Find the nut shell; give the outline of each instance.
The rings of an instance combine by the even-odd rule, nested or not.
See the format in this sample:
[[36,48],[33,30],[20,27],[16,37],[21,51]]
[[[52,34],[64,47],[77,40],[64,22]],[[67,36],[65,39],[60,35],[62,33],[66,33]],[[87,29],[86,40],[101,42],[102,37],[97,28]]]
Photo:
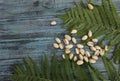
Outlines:
[[70,44],[64,47],[67,49],[70,49],[74,46],[72,44]]
[[90,46],[91,51],[96,51],[96,48],[92,46],[91,48]]
[[92,10],[94,9],[93,5],[89,3],[88,6],[89,9]]
[[65,53],[68,54],[71,52],[70,49],[65,49]]
[[81,49],[85,47],[81,44],[77,44],[77,48],[81,48]]
[[77,63],[77,65],[82,65],[84,62],[82,60],[78,60]]
[[77,61],[77,56],[74,56],[73,60],[76,61]]
[[77,42],[76,38],[72,37],[72,41],[75,45]]
[[65,44],[69,44],[69,41],[66,39],[63,40]]
[[80,52],[83,56],[85,54],[85,50],[84,49],[80,49]]
[[94,42],[95,43],[99,42],[98,41],[98,39],[95,38],[91,40]]
[[53,26],[54,26],[58,23],[54,20],[53,21],[52,20],[50,24]]
[[73,34],[76,34],[77,32],[78,31],[74,29],[70,32]]
[[56,43],[54,43],[53,46],[55,48],[59,48],[59,45]]
[[92,31],[90,29],[88,32],[88,37],[92,37]]
[[55,39],[57,43],[61,43],[61,42],[60,38],[55,38]]
[[76,54],[79,54],[79,50],[80,49],[76,48],[75,49]]
[[82,60],[83,60],[83,57],[80,53],[79,55],[79,59]]
[[72,60],[74,56],[74,54],[70,53],[69,55],[69,59]]
[[89,37],[86,35],[85,34],[82,38],[83,41],[87,39]]
[[90,57],[91,56],[89,52],[87,51],[85,51],[85,56]]
[[89,62],[88,57],[84,56],[83,58],[85,62],[88,62],[88,60]]
[[65,55],[63,54],[62,53],[62,58],[65,59]]
[[86,44],[89,46],[94,46],[94,43],[91,41],[90,41]]
[[69,42],[71,40],[71,36],[67,35],[65,35],[65,37]]
[[93,55],[92,58],[96,60],[98,60],[98,56]]
[[60,49],[63,49],[64,47],[64,46],[61,42],[59,45]]
[[108,47],[109,46],[105,45],[105,51],[108,51]]
[[96,63],[96,60],[92,59],[89,59],[89,62],[92,63]]

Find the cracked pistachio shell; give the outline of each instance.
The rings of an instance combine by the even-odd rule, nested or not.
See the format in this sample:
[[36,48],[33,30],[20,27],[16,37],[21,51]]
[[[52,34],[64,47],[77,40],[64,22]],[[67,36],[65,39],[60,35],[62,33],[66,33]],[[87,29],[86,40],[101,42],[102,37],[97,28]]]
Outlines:
[[98,40],[99,39],[95,38],[91,40],[95,43],[99,42],[98,41]]
[[108,47],[109,46],[105,45],[105,51],[108,51]]
[[77,48],[81,48],[81,49],[85,47],[81,44],[77,44]]
[[88,37],[92,37],[92,31],[90,29],[88,32]]
[[71,36],[67,35],[65,35],[65,37],[69,42],[71,40]]
[[56,43],[54,43],[53,46],[55,48],[59,48],[59,45]]
[[73,48],[73,45],[71,44],[65,46],[66,49],[69,49]]
[[92,58],[93,59],[98,60],[98,56],[93,55]]
[[53,26],[54,26],[58,23],[54,20],[53,21],[52,20],[50,24]]
[[84,49],[80,49],[80,52],[83,56],[85,54],[85,50]]
[[101,47],[97,45],[97,46],[94,47],[98,50],[102,49],[101,48]]
[[75,45],[77,42],[76,38],[72,37],[72,41]]
[[70,32],[73,34],[77,33],[77,30],[74,29]]
[[78,60],[77,63],[77,65],[82,65],[84,62],[82,60]]
[[88,57],[84,56],[83,58],[85,62],[88,62],[88,60],[89,62]]
[[74,54],[72,53],[69,54],[69,59],[72,60],[74,56]]
[[57,43],[61,43],[61,42],[60,38],[56,37],[58,38],[55,38],[55,40]]
[[100,55],[103,56],[105,54],[105,50],[101,49],[100,51]]
[[96,48],[92,46],[91,48],[90,46],[91,51],[96,51]]
[[95,56],[99,56],[100,52],[99,50],[96,50],[94,53]]
[[89,3],[88,6],[89,9],[92,10],[94,9],[93,5]]
[[94,59],[89,59],[89,62],[92,63],[96,63],[96,60]]
[[82,38],[83,41],[87,39],[89,37],[86,35],[85,34]]
[[86,44],[89,46],[94,46],[94,43],[91,41],[90,41]]
[[65,49],[65,53],[68,54],[71,52],[70,49]]
[[60,49],[63,49],[64,47],[64,46],[61,42],[59,45]]
[[62,53],[62,58],[65,59],[65,55],[63,54]]
[[69,41],[66,39],[63,40],[65,44],[69,44]]
[[87,51],[85,51],[85,56],[90,57],[90,53]]
[[79,55],[79,59],[82,60],[83,60],[83,57],[80,53]]
[[75,49],[76,54],[79,54],[79,50],[80,49],[76,48]]
[[77,61],[77,56],[74,56],[73,60],[76,61]]

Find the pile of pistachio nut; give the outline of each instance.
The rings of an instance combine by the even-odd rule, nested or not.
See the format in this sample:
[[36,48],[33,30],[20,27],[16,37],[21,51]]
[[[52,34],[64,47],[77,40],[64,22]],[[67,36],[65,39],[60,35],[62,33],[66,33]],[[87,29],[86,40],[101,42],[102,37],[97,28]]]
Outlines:
[[[62,58],[65,59],[66,59],[66,56],[71,60],[75,61],[77,64],[77,65],[81,65],[86,62],[92,63],[96,63],[96,61],[97,61],[99,57],[104,55],[107,50],[108,52],[108,47],[106,44],[104,48],[101,48],[98,44],[97,46],[98,40],[97,38],[94,38],[87,42],[86,45],[85,45],[78,43],[77,39],[73,36],[72,36],[65,34],[63,39],[61,39],[57,37],[55,39],[55,43],[53,45],[54,48],[63,50],[64,52],[64,54],[62,54]],[[87,34],[87,35],[82,36],[81,40],[83,41],[87,40],[87,39],[92,37],[92,33],[93,34],[91,30],[89,30]],[[71,31],[71,35],[74,34],[78,33],[76,32],[78,31],[74,29]],[[89,50],[84,48],[86,47],[85,46],[89,47]]]

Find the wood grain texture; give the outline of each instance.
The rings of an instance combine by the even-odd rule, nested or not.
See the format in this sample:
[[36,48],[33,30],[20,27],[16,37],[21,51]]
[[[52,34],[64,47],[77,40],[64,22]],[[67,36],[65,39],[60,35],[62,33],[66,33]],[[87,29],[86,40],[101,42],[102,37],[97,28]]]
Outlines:
[[[44,52],[50,55],[52,49],[53,49],[51,44],[54,42],[54,37],[58,35],[60,35],[66,30],[61,28],[62,26],[62,22],[60,19],[56,18],[55,17],[56,14],[63,14],[67,8],[71,7],[74,5],[73,0],[30,0],[0,0],[0,79],[1,79],[7,76],[11,75],[11,70],[14,64],[19,63],[17,62],[21,63],[22,58],[28,57],[29,56],[37,60],[41,55]],[[106,75],[105,72],[103,65],[101,61],[98,61],[95,65],[98,69]],[[120,1],[118,0],[114,0],[115,3],[118,11],[120,14]],[[57,25],[55,26],[51,26],[50,24],[51,20],[55,20],[57,21]],[[101,1],[99,0],[95,0],[95,2],[99,3]],[[75,0],[78,1],[80,0]]]

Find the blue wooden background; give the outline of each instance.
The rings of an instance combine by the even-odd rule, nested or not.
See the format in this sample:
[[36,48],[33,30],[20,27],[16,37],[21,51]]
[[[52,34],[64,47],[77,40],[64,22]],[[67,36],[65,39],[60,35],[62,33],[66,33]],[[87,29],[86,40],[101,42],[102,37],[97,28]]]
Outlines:
[[[41,57],[42,52],[45,52],[49,54],[50,56],[51,49],[52,51],[51,45],[54,41],[54,37],[59,34],[63,33],[65,30],[61,28],[62,26],[62,22],[60,19],[56,18],[55,17],[56,14],[63,14],[65,11],[65,9],[73,6],[73,0],[0,0],[0,81],[2,80],[3,81],[2,78],[6,77],[10,75],[11,75],[11,70],[14,64],[22,62],[22,58],[30,56],[31,57],[35,59],[39,59],[40,55]],[[95,65],[105,76],[106,74],[104,68],[101,61],[100,60]],[[118,12],[120,11],[120,0],[114,0],[114,2],[116,5]],[[50,24],[51,20],[55,20],[57,21],[57,25],[55,26],[50,26]],[[98,3],[101,1],[99,0],[93,0]],[[78,0],[77,0],[75,1],[80,1]]]

